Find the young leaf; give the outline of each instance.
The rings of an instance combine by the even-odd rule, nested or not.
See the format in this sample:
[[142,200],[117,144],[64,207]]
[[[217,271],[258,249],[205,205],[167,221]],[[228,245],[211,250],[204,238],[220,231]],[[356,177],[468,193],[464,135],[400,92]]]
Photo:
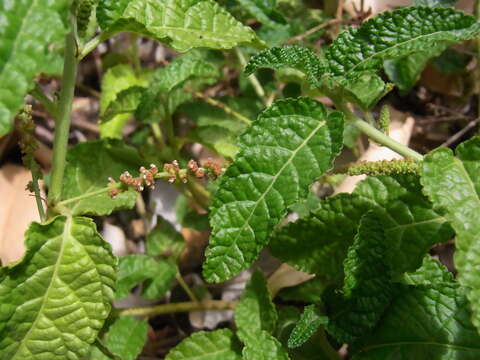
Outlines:
[[469,289],[467,296],[470,301],[473,312],[472,323],[480,329],[480,279],[477,275],[477,270],[480,265],[480,224],[478,220],[478,211],[480,207],[480,184],[478,180],[480,176],[480,138],[476,137],[457,146],[457,157],[454,157],[453,152],[447,148],[439,148],[428,154],[423,162],[422,182],[424,186],[424,191],[432,201],[434,205],[445,212],[445,216],[450,222],[456,233],[456,251],[454,255],[455,265],[458,271],[458,279],[460,283]]
[[438,47],[439,43],[446,44],[463,41],[474,37],[480,30],[480,24],[476,22],[474,17],[451,8],[439,7],[432,8],[428,7],[409,7],[389,12],[384,12],[367,21],[357,28],[351,28],[341,33],[327,50],[325,55],[328,62],[329,71],[333,76],[338,77],[343,81],[350,78],[354,78],[365,72],[377,72],[382,66],[383,61],[389,59],[403,57],[416,52],[425,52]]
[[212,331],[201,331],[193,334],[189,337],[185,339],[168,353],[165,360],[194,360],[198,359],[219,360],[242,360],[241,352],[242,346],[230,329],[219,329]]
[[0,353],[2,358],[11,360],[58,359],[82,359],[87,356],[90,348],[110,311],[116,274],[116,258],[112,255],[110,247],[98,234],[94,222],[90,219],[79,217],[69,217],[59,216],[44,224],[32,223],[26,234],[26,242],[27,252],[21,261],[0,269]]
[[273,359],[278,360],[289,360],[290,358],[287,351],[283,348],[280,342],[266,331],[263,330],[256,334],[255,338],[244,348],[242,353],[244,360],[269,360]]
[[116,99],[109,104],[107,108],[103,113],[102,118],[102,123],[105,123],[115,118],[120,115],[130,115],[134,113],[137,109],[141,101],[143,95],[146,90],[144,87],[138,86],[132,86],[116,94]]
[[65,23],[68,12],[69,1],[65,0],[32,0],[30,1],[0,1],[0,8],[1,19],[0,24],[0,83],[0,138],[12,129],[12,120],[24,103],[24,98],[28,91],[32,90],[34,86],[33,79],[38,73],[61,73],[61,62],[57,51],[62,48],[67,30]]
[[129,255],[120,257],[118,275],[116,286],[115,298],[120,299],[126,297],[134,286],[146,280],[151,280],[144,290],[144,297],[149,299],[161,297],[170,287],[174,281],[177,270],[175,266],[165,261],[157,261],[150,257],[142,255]]
[[[106,116],[105,114],[109,108],[116,101],[119,94],[131,87],[139,86],[140,87],[147,87],[148,81],[146,74],[138,75],[130,65],[120,64],[108,69],[102,79],[102,90],[100,102],[100,116],[102,119]],[[102,138],[121,138],[123,128],[127,121],[131,117],[132,113],[123,113],[125,114],[120,114],[100,124],[100,133]]]
[[281,27],[287,24],[285,19],[281,13],[276,10],[277,5],[275,0],[239,0],[239,2],[243,8],[244,8],[260,22],[262,23],[263,27],[269,27],[274,28]]
[[386,253],[385,233],[381,222],[373,211],[369,211],[362,218],[353,245],[349,248],[347,257],[344,262],[345,272],[345,278],[342,298],[334,294],[328,299],[329,319],[326,329],[331,334],[340,342],[351,342],[363,335],[367,331],[372,329],[380,319],[384,311],[389,304],[393,295],[394,289],[390,281],[389,266],[387,262]]
[[453,282],[453,274],[448,271],[449,270],[437,260],[431,257],[430,255],[426,255],[424,259],[421,267],[414,272],[402,274],[401,278],[401,282],[407,285],[433,285],[443,283],[448,283]]
[[171,256],[176,259],[185,247],[185,242],[182,234],[178,232],[172,224],[159,216],[157,224],[149,233],[146,240],[147,250],[147,254],[150,256],[163,256],[167,257]]
[[100,0],[97,10],[97,17],[100,27],[108,34],[129,31],[139,33],[165,43],[172,47],[175,51],[185,52],[194,47],[201,47],[219,49],[228,49],[240,45],[262,46],[254,31],[238,22],[234,17],[212,0],[167,0],[160,2],[153,0]]
[[146,320],[140,320],[132,317],[122,316],[115,320],[115,322],[109,327],[105,342],[107,347],[111,352],[120,356],[122,360],[135,360],[142,350],[147,339],[148,323]]
[[312,86],[318,86],[322,74],[325,70],[324,65],[315,53],[313,53],[310,49],[294,45],[295,46],[276,47],[265,50],[254,56],[250,60],[245,69],[245,73],[248,75],[254,72],[260,68],[266,68],[279,69],[285,67],[293,68],[305,73],[309,82]]
[[235,310],[235,322],[238,330],[236,335],[246,344],[251,344],[262,330],[271,333],[274,331],[277,319],[277,313],[274,305],[271,300],[265,277],[260,271],[255,271],[252,276],[242,296],[240,301]]
[[182,56],[178,57],[169,65],[154,72],[151,82],[151,86],[146,90],[141,99],[136,115],[139,120],[153,122],[157,122],[171,116],[177,107],[184,102],[191,99],[191,95],[182,90],[176,88],[188,80],[193,79],[200,79],[207,83],[214,81],[219,77],[219,70],[213,63],[206,61],[208,58],[205,53],[195,50]]
[[429,286],[406,287],[398,294],[373,333],[363,337],[355,344],[351,348],[354,360],[393,360],[432,359],[444,360],[457,359],[474,360],[480,358],[480,338],[475,328],[471,323],[467,300],[464,295],[465,290],[454,283]]
[[[139,166],[142,162],[136,150],[116,140],[102,140],[81,143],[68,150],[63,191],[64,205],[70,209],[74,215],[86,214],[100,216],[109,214],[115,210],[130,208],[134,206],[137,194],[133,189],[125,191],[112,198],[106,191],[92,196],[87,196],[108,186],[108,177],[117,179],[122,172],[127,171],[134,173],[138,171]],[[93,155],[95,161],[91,160]]]
[[307,98],[279,100],[261,114],[253,124],[242,136],[239,141],[241,149],[235,160],[222,177],[212,205],[210,220],[213,229],[204,264],[204,277],[211,282],[218,282],[226,280],[249,266],[256,258],[260,250],[268,241],[273,229],[286,213],[288,207],[299,200],[307,197],[309,188],[312,182],[328,170],[342,146],[343,122],[343,114],[336,112],[328,112],[322,104]]
[[341,265],[346,255],[347,248],[351,245],[361,216],[369,210],[374,209],[383,222],[388,246],[387,255],[394,271],[398,273],[415,270],[421,263],[425,254],[434,244],[449,240],[453,233],[445,218],[433,210],[430,202],[421,192],[421,187],[417,177],[408,175],[394,177],[386,176],[370,177],[358,184],[354,194],[340,194],[321,202],[319,208],[306,217],[289,224],[276,233],[269,245],[273,255],[302,271],[314,273],[334,282],[343,280],[343,269]]
[[292,332],[288,340],[288,348],[295,348],[300,346],[303,344],[318,330],[319,326],[324,325],[328,323],[328,317],[324,316],[318,315],[316,310],[315,305],[310,305],[305,307],[303,312],[298,322]]

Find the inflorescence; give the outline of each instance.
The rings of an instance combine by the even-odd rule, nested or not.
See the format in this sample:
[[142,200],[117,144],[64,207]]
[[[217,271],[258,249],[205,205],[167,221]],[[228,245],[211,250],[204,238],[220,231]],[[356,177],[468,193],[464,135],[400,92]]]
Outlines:
[[201,168],[195,160],[190,160],[185,169],[181,168],[177,160],[164,164],[163,168],[163,172],[159,172],[158,167],[152,163],[147,170],[144,166],[140,167],[138,177],[133,177],[127,170],[120,175],[118,183],[112,177],[108,178],[108,184],[112,188],[107,192],[113,199],[119,194],[131,187],[136,191],[140,192],[147,188],[154,189],[156,179],[165,179],[172,184],[176,182],[187,183],[190,174],[199,180],[207,176],[212,179],[215,179],[222,174],[223,170],[218,162],[208,157]]

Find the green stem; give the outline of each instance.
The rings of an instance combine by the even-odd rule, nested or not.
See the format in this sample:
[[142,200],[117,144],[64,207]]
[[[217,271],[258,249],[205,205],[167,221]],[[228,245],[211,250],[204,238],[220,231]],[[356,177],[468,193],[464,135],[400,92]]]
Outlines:
[[[258,96],[259,96],[266,105],[268,104],[266,97],[266,94],[262,86],[257,78],[254,74],[248,75],[248,79],[253,87]],[[238,47],[235,50],[237,56],[242,67],[244,69],[247,64],[247,62],[244,55]]]
[[78,63],[76,56],[76,25],[75,18],[72,13],[71,31],[66,37],[65,57],[61,92],[58,107],[58,115],[56,121],[54,142],[53,149],[53,162],[51,180],[51,185],[49,195],[49,204],[54,204],[60,201],[62,197],[62,191],[64,174],[66,163],[66,156],[68,145],[68,141],[71,119],[70,119],[76,79]]
[[36,84],[35,88],[31,91],[31,95],[38,101],[42,104],[49,114],[56,118],[57,110],[57,105],[51,100],[46,96],[40,88],[38,84]]
[[238,303],[234,301],[208,300],[199,302],[194,301],[190,302],[184,302],[164,304],[154,306],[135,308],[120,310],[120,315],[125,316],[142,316],[151,317],[166,314],[195,311],[210,310],[233,310]]
[[151,129],[155,139],[159,146],[161,151],[162,150],[166,148],[166,146],[163,137],[162,131],[160,125],[157,123],[152,123],[151,125]]
[[180,273],[181,272],[177,272],[176,277],[176,279],[182,288],[188,296],[193,302],[198,302],[198,300],[197,298],[191,289],[188,285],[184,280]]
[[36,203],[40,218],[41,222],[43,222],[46,220],[46,216],[42,201],[42,199],[39,184],[39,180],[40,176],[39,175],[40,169],[35,161],[35,160],[32,155],[30,162],[30,166],[32,177],[32,184],[34,192]]
[[365,121],[359,118],[353,114],[346,104],[340,101],[336,101],[336,99],[332,98],[337,108],[342,111],[355,127],[365,134],[370,138],[376,142],[391,149],[401,155],[407,158],[411,158],[418,161],[423,161],[423,156],[417,152],[402,144],[383,133]]
[[[480,36],[476,36],[476,46],[477,56],[476,54],[477,60],[477,71],[480,72]],[[476,17],[477,21],[480,21],[480,0],[476,0],[475,3],[474,13]],[[480,117],[480,92],[477,96],[477,113]],[[480,78],[476,80],[480,81]]]
[[105,40],[104,35],[105,34],[99,34],[90,40],[83,46],[78,55],[78,61],[80,61],[92,51],[102,42]]

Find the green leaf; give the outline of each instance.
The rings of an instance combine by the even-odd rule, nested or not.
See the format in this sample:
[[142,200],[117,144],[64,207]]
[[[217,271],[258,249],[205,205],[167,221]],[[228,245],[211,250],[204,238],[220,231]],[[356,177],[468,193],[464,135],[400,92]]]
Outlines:
[[159,216],[157,224],[149,233],[146,240],[147,254],[151,256],[160,256],[178,258],[185,246],[185,242],[182,234],[178,232],[172,224]]
[[177,271],[176,267],[166,261],[157,261],[150,257],[142,255],[127,255],[120,258],[118,276],[116,287],[115,299],[120,299],[125,297],[129,294],[131,289],[145,280],[150,280],[146,284],[142,295],[148,299],[156,299],[161,297],[172,286]]
[[127,316],[123,316],[116,319],[113,324],[109,328],[106,337],[106,345],[111,352],[120,356],[122,360],[135,360],[142,350],[147,339],[148,323],[145,319],[142,320]]
[[303,312],[298,322],[292,332],[288,340],[288,348],[295,348],[300,346],[306,342],[318,329],[322,325],[328,324],[328,317],[319,315],[317,314],[316,305],[310,305],[305,307]]
[[332,282],[339,283],[343,278],[342,262],[355,235],[361,216],[370,210],[375,210],[384,225],[388,247],[388,259],[396,273],[412,271],[419,267],[427,251],[435,244],[449,240],[452,235],[452,231],[445,218],[432,209],[432,205],[426,197],[422,195],[418,177],[408,175],[394,177],[386,176],[370,177],[358,184],[354,194],[340,194],[322,201],[318,209],[313,211],[310,216],[298,220],[280,229],[271,240],[269,247],[273,255],[302,271],[316,274]]
[[235,322],[238,330],[237,335],[243,343],[250,345],[254,343],[260,332],[264,330],[269,333],[273,332],[275,328],[277,319],[277,313],[274,305],[271,299],[265,278],[260,271],[255,271],[252,276],[235,310]]
[[210,222],[213,230],[209,245],[206,251],[206,261],[204,265],[204,277],[211,282],[218,282],[228,279],[249,266],[257,257],[259,252],[268,241],[273,229],[286,214],[287,208],[299,200],[307,197],[310,185],[331,167],[332,162],[342,147],[343,115],[337,112],[328,112],[322,104],[307,98],[279,100],[261,114],[253,124],[240,138],[239,145],[241,149],[234,162],[223,175],[213,201]]
[[459,0],[414,0],[414,5],[416,6],[420,6],[439,7],[437,6],[445,7],[449,7],[455,5],[455,3]]
[[387,94],[393,88],[393,84],[385,84],[383,80],[378,76],[374,74],[370,74],[366,73],[359,76],[354,80],[345,83],[344,92],[345,90],[344,96],[352,102],[356,104],[365,110],[368,110],[375,106],[379,100]]
[[102,123],[105,123],[116,118],[117,116],[126,114],[129,115],[133,114],[137,109],[141,101],[143,95],[146,90],[144,87],[138,86],[133,86],[121,91],[116,95],[116,99],[109,104],[107,108],[104,112],[102,116]]
[[327,301],[329,319],[326,329],[331,334],[340,342],[350,343],[373,328],[380,319],[390,302],[394,292],[393,286],[390,282],[390,272],[386,256],[387,248],[385,240],[385,234],[382,223],[375,212],[369,211],[361,219],[357,234],[344,262],[345,278],[342,297],[334,293]]
[[195,79],[200,79],[206,83],[210,83],[219,77],[219,71],[215,64],[208,61],[209,57],[205,53],[195,50],[176,58],[169,66],[156,70],[153,75],[150,86],[144,93],[142,97],[138,108],[136,112],[136,116],[139,120],[151,122],[157,122],[171,116],[179,105],[191,99],[191,95],[179,87],[188,80]]
[[154,0],[100,0],[97,10],[97,17],[100,27],[108,34],[130,31],[139,33],[165,43],[177,51],[185,52],[195,47],[201,47],[217,49],[229,49],[239,45],[263,46],[254,31],[248,27],[244,26],[225,10],[212,0],[165,0],[160,3]]
[[26,242],[27,252],[21,261],[0,269],[0,352],[2,359],[16,360],[45,359],[83,359],[88,355],[90,348],[110,311],[114,290],[116,263],[116,258],[112,255],[110,246],[98,235],[94,222],[89,218],[59,216],[44,224],[32,223],[26,234]]
[[77,19],[77,30],[80,37],[84,38],[89,27],[89,25],[92,20],[92,13],[95,13],[95,10],[98,0],[79,0],[75,1],[74,0],[75,15]]
[[[100,102],[100,117],[103,119],[110,106],[116,106],[114,104],[119,94],[131,87],[137,86],[141,87],[145,87],[148,85],[147,74],[138,75],[130,65],[120,64],[108,69],[102,79],[102,90]],[[121,138],[123,128],[133,113],[124,113],[108,119],[108,122],[100,123],[100,133],[102,138]]]
[[199,359],[212,360],[241,360],[241,350],[242,346],[230,329],[219,329],[212,331],[203,331],[197,332],[185,339],[178,345],[169,352],[165,359],[168,360],[195,360]]
[[431,286],[405,287],[395,299],[372,334],[364,337],[350,349],[354,360],[400,360],[423,359],[449,360],[453,359],[474,360],[480,358],[480,338],[475,328],[471,323],[467,300],[464,294],[464,290],[455,283],[449,284],[438,284]]
[[320,303],[322,294],[325,289],[328,283],[323,279],[317,276],[316,277],[308,281],[296,286],[292,287],[285,288],[280,291],[278,295],[282,300],[289,301],[309,303]]
[[251,58],[245,69],[245,73],[248,75],[254,72],[260,68],[266,68],[279,69],[285,67],[290,67],[305,73],[309,82],[313,86],[318,86],[320,77],[325,70],[324,65],[315,53],[313,53],[310,49],[295,45],[293,46],[275,47],[261,52]]
[[289,360],[288,352],[283,348],[280,342],[266,331],[263,330],[257,333],[251,344],[249,344],[244,348],[242,353],[244,360]]
[[480,185],[478,181],[480,174],[480,137],[475,137],[457,147],[457,158],[449,148],[439,148],[428,154],[423,161],[422,182],[424,190],[435,206],[445,212],[445,216],[452,226],[456,234],[456,251],[454,255],[455,266],[458,271],[458,279],[460,283],[469,289],[467,296],[470,301],[473,312],[472,323],[480,329],[480,279],[477,275],[477,270],[480,265],[480,224],[478,220],[478,212],[480,208]]
[[39,0],[19,1],[4,1],[0,2],[0,56],[0,137],[12,130],[13,118],[24,104],[24,98],[27,93],[34,88],[33,78],[40,73],[61,73],[61,58],[57,52],[62,48],[67,30],[65,23],[68,12],[69,0]]
[[438,47],[439,43],[448,44],[467,40],[475,36],[480,30],[480,26],[473,17],[451,8],[437,7],[433,8],[427,7],[408,7],[390,12],[384,12],[365,22],[359,28],[351,28],[341,33],[327,50],[325,56],[328,62],[329,71],[334,77],[338,77],[342,81],[356,77],[365,72],[374,73],[381,69],[384,60],[403,57],[418,52],[427,52]]
[[[101,140],[81,143],[68,150],[63,190],[64,206],[70,209],[74,215],[88,214],[97,216],[108,215],[115,210],[133,208],[137,194],[132,188],[123,192],[112,198],[106,191],[93,196],[87,196],[105,188],[108,184],[108,177],[118,179],[119,175],[125,171],[135,173],[142,161],[135,149],[125,145],[122,141],[112,140]],[[91,161],[93,156],[96,161]]]
[[424,259],[421,267],[414,272],[402,274],[401,278],[401,282],[407,285],[433,285],[443,283],[448,283],[453,282],[453,274],[448,271],[439,261],[433,258],[429,255],[426,255]]
[[276,10],[276,0],[239,0],[239,2],[243,8],[244,8],[260,22],[261,22],[263,26],[271,27],[275,28],[284,25],[286,25],[286,21],[282,14]]

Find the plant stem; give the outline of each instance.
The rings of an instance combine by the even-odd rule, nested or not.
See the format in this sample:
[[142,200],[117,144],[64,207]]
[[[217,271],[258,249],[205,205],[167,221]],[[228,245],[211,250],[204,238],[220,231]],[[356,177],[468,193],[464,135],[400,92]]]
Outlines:
[[237,112],[231,108],[227,105],[217,100],[211,98],[200,92],[196,91],[190,87],[188,86],[184,86],[184,89],[189,92],[196,97],[213,106],[220,108],[226,113],[235,117],[241,121],[242,121],[248,125],[249,125],[253,122],[252,121],[243,115]]
[[32,177],[32,184],[37,207],[41,222],[43,222],[46,220],[46,216],[42,201],[42,199],[39,184],[39,175],[40,169],[35,161],[35,160],[32,155],[30,162],[30,166]]
[[198,300],[197,298],[191,289],[188,285],[184,280],[180,273],[181,272],[177,272],[176,277],[176,279],[182,288],[188,296],[193,302],[198,302]]
[[328,21],[327,21],[312,28],[301,34],[295,36],[291,38],[284,42],[284,44],[290,44],[294,42],[299,41],[312,34],[326,27],[342,23],[342,19],[332,19]]
[[90,40],[83,46],[78,55],[78,61],[82,60],[85,56],[86,56],[97,47],[100,43],[104,41],[104,34],[99,34]]
[[36,84],[35,88],[31,91],[31,95],[38,101],[42,104],[49,114],[56,118],[57,109],[57,105],[45,95],[43,91],[40,88],[38,84]]
[[152,123],[151,125],[151,129],[155,139],[158,144],[158,145],[160,148],[160,150],[162,150],[166,148],[166,145],[164,141],[162,131],[160,125],[157,123]]
[[64,174],[66,162],[66,157],[70,127],[70,118],[76,78],[78,63],[76,56],[76,24],[75,17],[71,13],[71,31],[66,37],[65,57],[61,91],[59,100],[57,117],[56,121],[54,142],[53,149],[53,162],[51,180],[51,185],[49,195],[49,204],[55,204],[61,200]]
[[[248,79],[253,87],[258,96],[260,97],[265,104],[267,104],[267,101],[265,92],[262,86],[257,78],[254,74],[248,75]],[[244,55],[238,47],[235,50],[237,56],[242,67],[243,69],[247,64],[247,62]]]
[[83,200],[87,198],[93,197],[107,192],[111,190],[120,188],[122,185],[122,183],[117,183],[113,185],[110,185],[101,189],[91,192],[86,193],[69,199],[58,202],[57,206],[63,206]]
[[356,127],[370,138],[376,142],[391,149],[401,155],[407,158],[411,158],[418,161],[423,161],[423,156],[417,152],[402,144],[383,133],[365,121],[355,116],[345,103],[338,101],[332,96],[330,96],[337,108],[337,109],[341,110],[352,123]]
[[184,312],[208,310],[233,310],[238,303],[235,301],[209,300],[198,302],[193,301],[191,302],[183,302],[167,304],[163,304],[154,306],[135,308],[120,310],[120,315],[125,316],[143,316],[150,317],[165,314]]
[[[480,36],[476,36],[476,48],[477,68],[477,77],[480,77]],[[480,0],[475,0],[475,4],[474,13],[476,17],[477,21],[480,21]],[[480,93],[478,94],[477,95],[477,113],[479,117],[480,115]],[[480,78],[476,80],[480,81]]]

